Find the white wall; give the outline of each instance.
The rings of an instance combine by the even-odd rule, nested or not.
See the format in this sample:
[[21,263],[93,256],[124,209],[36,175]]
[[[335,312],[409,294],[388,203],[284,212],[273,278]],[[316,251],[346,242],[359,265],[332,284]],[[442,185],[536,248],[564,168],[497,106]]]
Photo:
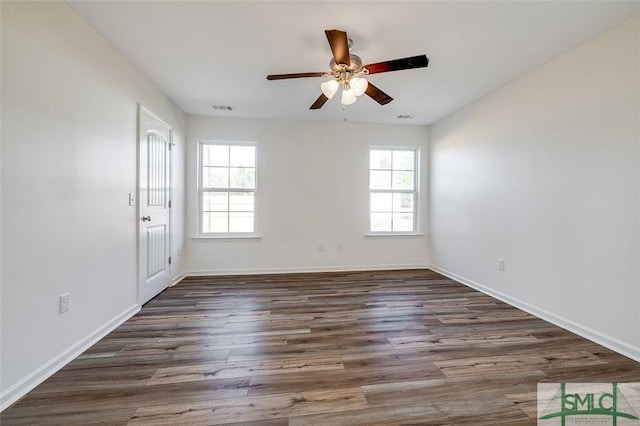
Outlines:
[[[136,234],[137,208],[128,206],[128,192],[136,193],[137,143],[137,102],[141,103],[174,127],[176,144],[175,171],[174,256],[182,242],[184,231],[184,145],[185,117],[150,81],[63,2],[3,2],[1,32],[2,52],[2,173],[1,370],[2,408],[6,406],[73,357],[88,344],[137,310]],[[58,314],[58,296],[66,292],[71,293],[71,310],[64,315]],[[173,275],[183,273],[178,261]]]
[[[395,237],[367,237],[369,200],[368,189],[368,150],[370,145],[414,146],[421,149],[423,174],[422,185],[426,189],[427,129],[422,126],[367,125],[363,124],[229,119],[202,117],[187,117],[187,195],[189,237],[197,235],[197,145],[199,140],[253,141],[257,143],[258,188],[256,212],[257,232],[263,237],[258,240],[232,240],[188,239],[188,274],[203,274],[338,270],[407,267],[425,267],[427,257],[425,236]],[[426,225],[426,194],[422,194],[421,224]],[[317,244],[324,244],[324,252],[317,252]],[[337,250],[338,243],[342,244],[342,251]]]
[[[431,126],[430,262],[439,270],[640,360],[640,16],[631,20],[567,53]],[[497,271],[497,257],[505,260],[505,272]]]

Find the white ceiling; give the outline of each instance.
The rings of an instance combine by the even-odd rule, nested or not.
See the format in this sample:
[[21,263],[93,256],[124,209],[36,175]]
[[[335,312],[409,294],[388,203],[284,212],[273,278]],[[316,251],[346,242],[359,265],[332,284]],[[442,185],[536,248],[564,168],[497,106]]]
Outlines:
[[[187,114],[219,116],[336,121],[344,120],[373,123],[429,124],[479,98],[639,12],[640,2],[584,1],[396,1],[392,2],[364,1],[237,1],[69,1],[70,5],[99,32],[145,73]],[[382,107],[364,95],[356,104],[343,109],[337,97],[327,102],[321,110],[312,111],[308,109],[320,93],[321,78],[267,81],[266,74],[327,71],[331,53],[324,33],[325,29],[343,29],[355,43],[351,51],[368,63],[425,54],[431,59],[427,68],[372,75],[369,80],[395,99]],[[233,105],[235,112],[216,112],[211,105]],[[415,115],[413,120],[397,120],[399,114]]]

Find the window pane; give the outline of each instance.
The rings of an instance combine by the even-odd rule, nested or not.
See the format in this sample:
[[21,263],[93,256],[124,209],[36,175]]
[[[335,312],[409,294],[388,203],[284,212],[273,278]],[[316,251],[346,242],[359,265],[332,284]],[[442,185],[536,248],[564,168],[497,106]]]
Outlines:
[[414,193],[393,193],[393,212],[409,212],[413,213],[414,209]]
[[203,167],[202,172],[202,188],[229,188],[229,169],[225,167]]
[[223,212],[227,212],[229,209],[229,198],[228,193],[210,193],[211,211]]
[[251,146],[231,146],[230,155],[230,167],[255,167],[255,147]]
[[393,170],[414,170],[415,166],[415,161],[414,159],[415,155],[415,151],[393,151]]
[[391,171],[382,171],[370,170],[370,189],[391,189]]
[[230,196],[230,205],[229,210],[235,212],[253,212],[254,208],[254,192],[233,192],[229,194]]
[[414,190],[414,171],[393,171],[393,183],[392,185],[393,189],[406,190]]
[[391,161],[392,157],[391,150],[370,150],[370,169],[391,169]]
[[372,212],[392,212],[392,193],[371,193],[370,210]]
[[230,187],[232,188],[255,189],[255,168],[229,168],[230,176]]
[[243,212],[231,212],[229,219],[229,232],[254,232],[254,226],[253,213]]
[[214,212],[203,212],[203,218],[202,225],[204,233],[223,232],[228,232],[228,213]]
[[413,219],[413,213],[397,213],[393,215],[393,231],[410,232],[414,231],[413,224],[414,226]]
[[371,213],[371,232],[387,232],[392,230],[392,213]]
[[214,145],[202,144],[202,166],[228,166],[229,154],[229,146],[223,145]]
[[203,205],[202,207],[204,212],[213,211],[224,212],[228,211],[229,207],[228,202],[228,193],[212,192],[203,192]]

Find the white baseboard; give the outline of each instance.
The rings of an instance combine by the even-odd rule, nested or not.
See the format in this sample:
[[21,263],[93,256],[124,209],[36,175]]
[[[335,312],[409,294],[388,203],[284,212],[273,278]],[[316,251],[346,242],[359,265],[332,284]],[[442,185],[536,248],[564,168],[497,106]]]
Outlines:
[[598,331],[584,326],[566,318],[513,297],[466,278],[444,269],[431,265],[430,269],[486,294],[553,324],[572,332],[578,335],[628,357],[636,361],[640,362],[640,348]]
[[288,267],[266,268],[230,269],[218,269],[196,270],[187,271],[186,276],[210,276],[233,275],[281,274],[292,273],[338,272],[349,272],[362,271],[385,270],[420,269],[427,269],[430,267],[426,264],[389,264],[385,265],[361,265],[339,266],[327,266],[319,267],[315,266],[303,267]]
[[175,285],[185,278],[187,276],[184,272],[173,278],[171,283],[170,286],[174,286]]
[[29,374],[7,388],[0,395],[0,411],[6,409],[48,378],[105,336],[134,315],[140,310],[140,306],[135,304],[112,319],[51,359]]

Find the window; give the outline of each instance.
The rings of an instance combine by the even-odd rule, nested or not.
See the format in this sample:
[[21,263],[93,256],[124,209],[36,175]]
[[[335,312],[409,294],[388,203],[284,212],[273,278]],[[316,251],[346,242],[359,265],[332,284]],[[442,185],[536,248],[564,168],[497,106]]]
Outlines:
[[239,234],[254,233],[255,227],[256,154],[255,143],[200,142],[200,163],[199,190],[200,212],[200,234]]
[[370,232],[375,233],[412,233],[417,232],[417,179],[418,173],[417,160],[419,156],[418,150],[413,148],[391,148],[371,147],[370,152]]

